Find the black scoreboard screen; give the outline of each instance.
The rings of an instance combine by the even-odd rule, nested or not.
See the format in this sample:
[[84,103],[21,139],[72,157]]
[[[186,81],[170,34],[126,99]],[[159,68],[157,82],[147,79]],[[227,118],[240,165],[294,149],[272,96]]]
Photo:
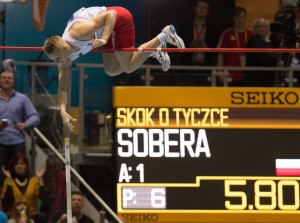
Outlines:
[[117,178],[117,215],[125,222],[192,222],[228,222],[245,223],[256,222],[281,223],[300,222],[300,90],[296,88],[249,88],[197,87],[114,87],[115,147]]

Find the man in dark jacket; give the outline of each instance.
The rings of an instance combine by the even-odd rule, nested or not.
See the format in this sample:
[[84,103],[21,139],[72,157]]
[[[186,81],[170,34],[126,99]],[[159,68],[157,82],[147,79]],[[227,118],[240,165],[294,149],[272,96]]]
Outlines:
[[[260,18],[255,20],[253,28],[253,35],[249,37],[246,47],[249,48],[273,48],[272,44],[268,37],[270,30],[270,25],[269,21],[263,18]],[[276,77],[276,71],[247,71],[245,74],[245,86],[264,87],[270,87],[274,86]],[[271,52],[246,52],[246,67],[275,67],[278,63],[278,59],[276,54]]]
[[[94,223],[94,221],[86,215],[82,213],[82,209],[84,205],[84,198],[82,193],[78,191],[74,191],[71,195],[71,204],[73,220],[73,223]],[[50,221],[52,223],[67,223],[67,216],[66,211],[57,211],[52,217]]]

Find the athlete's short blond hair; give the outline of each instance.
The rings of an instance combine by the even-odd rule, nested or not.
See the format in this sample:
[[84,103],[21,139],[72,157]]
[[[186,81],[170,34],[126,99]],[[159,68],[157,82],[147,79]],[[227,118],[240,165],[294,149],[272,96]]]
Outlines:
[[53,36],[49,37],[44,43],[43,50],[46,54],[51,54],[56,51],[60,49],[61,49],[62,45],[61,44],[61,37],[59,36]]

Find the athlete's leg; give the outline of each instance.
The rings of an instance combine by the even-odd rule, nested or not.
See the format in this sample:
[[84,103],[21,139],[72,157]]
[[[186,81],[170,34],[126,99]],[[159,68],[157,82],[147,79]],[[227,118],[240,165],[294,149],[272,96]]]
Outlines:
[[[149,56],[153,56],[152,52],[125,51],[116,51],[113,53],[103,53],[103,58],[105,71],[108,75],[113,76],[118,75],[124,72],[131,73],[139,68],[145,61]],[[175,28],[171,25],[166,26],[160,34],[151,40],[141,45],[140,48],[155,48],[166,45],[167,42],[178,47],[184,47],[184,43],[182,39],[176,34]],[[170,68],[170,59],[167,53],[165,51],[163,54],[154,54],[155,58],[163,65],[163,70],[166,71]],[[161,59],[159,56],[161,55]]]
[[123,67],[121,67],[119,62],[114,53],[102,53],[103,57],[103,61],[105,73],[109,75],[110,76],[115,76],[120,74],[124,72],[124,71]]
[[[115,53],[116,57],[120,64],[124,69],[125,73],[130,73],[134,71],[140,67],[145,61],[149,56],[153,56],[153,52],[140,52],[136,51],[132,52],[126,52],[116,51]],[[175,46],[185,48],[184,43],[182,39],[177,35],[174,25],[169,25],[164,28],[160,34],[148,42],[141,45],[140,48],[156,48],[162,46],[160,45],[164,46],[168,43]],[[164,72],[168,70],[170,66],[170,59],[166,52],[160,54],[154,54],[155,58],[162,64]]]
[[[154,54],[151,52],[140,52],[136,51],[132,52],[124,51],[116,51],[115,53],[116,57],[120,64],[123,68],[126,73],[131,73],[136,70],[148,59],[151,54]],[[161,44],[158,38],[156,37],[151,40],[141,45],[140,48],[156,48],[160,46]]]
[[[126,51],[117,51],[113,53],[103,53],[103,59],[104,69],[106,73],[110,76],[115,76],[120,74],[124,72],[131,73],[140,67],[145,61],[150,56],[154,54],[151,52],[142,52],[134,51],[136,52]],[[168,70],[170,66],[170,58],[166,52],[161,52],[163,53],[157,52],[154,57],[162,64],[164,72]],[[161,45],[158,39],[154,37],[154,39],[146,43],[141,45],[140,47],[147,48],[156,48]]]

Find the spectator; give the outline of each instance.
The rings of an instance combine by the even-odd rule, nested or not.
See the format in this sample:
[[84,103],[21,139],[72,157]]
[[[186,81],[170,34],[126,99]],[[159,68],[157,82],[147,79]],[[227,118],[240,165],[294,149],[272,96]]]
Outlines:
[[22,199],[26,199],[29,204],[30,208],[30,212],[33,219],[39,219],[35,222],[41,223],[46,221],[46,215],[37,212],[38,198],[40,192],[43,188],[43,182],[42,177],[45,171],[45,167],[41,168],[42,169],[36,172],[36,176],[31,176],[27,155],[21,152],[17,152],[13,157],[10,163],[8,171],[2,166],[2,170],[6,178],[4,181],[3,187],[1,193],[1,197],[3,204],[4,210],[10,218],[13,212],[13,205],[17,200]]
[[[251,48],[273,48],[273,46],[269,39],[270,28],[270,24],[268,20],[263,18],[259,18],[254,21],[253,30],[253,34],[249,38],[246,47]],[[276,77],[276,71],[246,71],[245,74],[245,85],[248,86],[266,87],[270,87],[274,86]],[[276,54],[271,52],[246,52],[246,67],[276,67],[279,61]]]
[[[189,47],[194,48],[213,48],[217,46],[218,39],[220,34],[216,25],[215,25],[206,19],[209,13],[209,2],[206,0],[197,0],[193,10],[193,16],[192,20],[188,21],[181,27],[182,37],[184,41]],[[215,53],[209,53],[196,52],[192,53],[182,53],[182,64],[187,65],[194,65],[209,66],[216,65],[216,58],[214,57]]]
[[[219,40],[218,47],[223,48],[245,48],[247,42],[249,37],[252,33],[246,26],[247,12],[245,8],[241,7],[235,7],[233,11],[232,19],[234,24],[233,27],[228,29],[223,32]],[[236,67],[245,66],[246,61],[245,57],[245,53],[241,52],[237,53],[231,52],[226,52],[224,53],[219,53],[218,58],[218,66],[229,66]],[[238,70],[229,71],[229,75],[233,81],[229,84],[232,86],[242,86],[244,83],[244,71]],[[222,83],[222,78],[221,81]]]
[[13,206],[12,213],[12,215],[8,222],[9,223],[35,223],[35,222],[31,217],[29,203],[25,200],[27,199],[19,199],[17,200],[16,200]]
[[2,210],[3,210],[2,205],[1,198],[0,200],[0,223],[7,223],[8,221],[8,219],[6,215]]
[[[82,209],[84,205],[84,197],[82,193],[78,191],[74,191],[71,195],[71,205],[72,211],[73,223],[93,223],[95,222],[86,215],[82,213]],[[50,221],[50,223],[66,223],[67,221],[67,216],[66,211],[57,211],[53,216]]]
[[0,223],[7,223],[8,221],[8,219],[5,213],[1,210],[0,211]]
[[[14,90],[14,84],[15,74],[12,72],[16,70],[8,67],[10,63],[4,60],[3,67],[8,70],[3,71],[0,75],[0,166],[4,165],[6,169],[9,161],[15,152],[20,151],[25,152],[25,139],[24,130],[32,128],[39,124],[40,120],[38,113],[31,102],[29,98],[25,95]],[[4,177],[0,170],[0,185],[2,185]]]
[[46,163],[46,171],[44,175],[43,174],[44,188],[43,192],[40,196],[42,203],[39,211],[46,213],[49,219],[53,215],[56,210],[62,210],[66,209],[66,189],[65,170],[65,166],[63,162],[54,156],[48,156]]

